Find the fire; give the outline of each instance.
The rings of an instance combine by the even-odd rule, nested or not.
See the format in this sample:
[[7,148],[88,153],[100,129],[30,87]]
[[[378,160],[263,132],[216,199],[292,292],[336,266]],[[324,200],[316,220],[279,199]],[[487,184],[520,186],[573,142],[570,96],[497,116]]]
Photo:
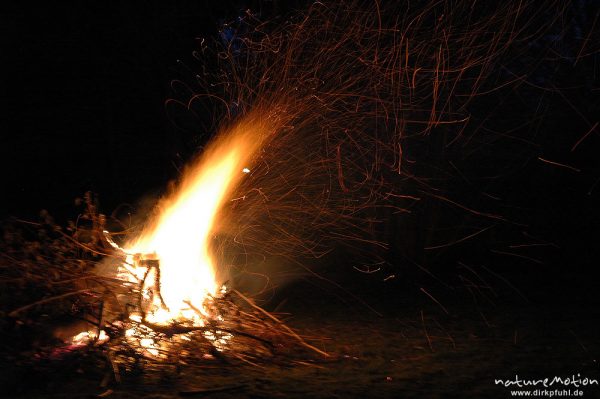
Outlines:
[[[238,126],[228,137],[217,141],[185,173],[175,193],[160,201],[157,214],[140,236],[125,245],[124,249],[128,256],[120,272],[121,277],[127,275],[130,281],[145,279],[143,296],[153,302],[145,315],[146,321],[157,324],[167,324],[177,321],[202,326],[206,300],[217,295],[222,288],[216,278],[217,264],[210,252],[210,245],[214,230],[218,222],[219,211],[227,200],[227,196],[248,170],[247,163],[255,149],[257,140],[252,132],[244,131]],[[153,260],[158,267],[152,267]]]
[[[240,180],[250,172],[249,164],[265,133],[265,124],[246,121],[235,126],[212,143],[192,165],[186,169],[178,186],[172,193],[159,201],[156,214],[149,219],[141,234],[120,247],[107,236],[109,243],[125,255],[125,260],[117,266],[117,277],[126,282],[137,292],[141,302],[131,298],[125,298],[124,302],[134,306],[129,311],[130,327],[125,331],[127,339],[153,356],[159,356],[165,344],[156,340],[156,328],[179,326],[187,328],[204,327],[209,319],[220,320],[220,315],[210,314],[207,303],[227,290],[217,278],[218,264],[210,250],[212,237],[221,224],[219,212]],[[216,348],[222,347],[231,336],[228,332],[206,330],[203,334],[205,338],[213,342]],[[82,333],[73,338],[74,342],[97,335]],[[175,339],[186,340],[187,336],[183,335]]]
[[[160,300],[155,296],[156,311],[148,315],[149,321],[163,323],[173,319],[182,319],[193,320],[198,316],[194,308],[202,309],[206,297],[217,293],[218,287],[215,263],[209,252],[211,233],[218,212],[232,183],[236,180],[236,174],[242,173],[241,160],[243,160],[241,144],[213,153],[211,157],[202,161],[186,175],[179,191],[161,204],[161,213],[154,224],[129,246],[124,250],[131,254],[153,255],[160,263],[160,293],[165,304],[156,302]],[[147,271],[137,269],[136,277]]]

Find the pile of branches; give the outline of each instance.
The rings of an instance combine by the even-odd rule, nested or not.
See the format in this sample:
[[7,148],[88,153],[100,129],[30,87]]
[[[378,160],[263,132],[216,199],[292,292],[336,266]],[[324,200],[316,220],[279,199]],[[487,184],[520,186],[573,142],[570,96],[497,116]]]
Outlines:
[[[169,325],[155,324],[146,320],[136,321],[129,319],[125,322],[118,320],[103,326],[109,337],[106,354],[115,370],[122,366],[127,370],[144,369],[160,369],[171,368],[176,371],[184,367],[193,367],[212,364],[216,361],[224,365],[248,364],[259,368],[264,362],[286,364],[303,363],[300,359],[305,357],[309,351],[325,357],[329,355],[306,341],[277,317],[261,308],[237,290],[233,291],[207,301],[208,314],[215,315],[205,319],[205,325],[199,326],[184,322],[174,322]],[[152,340],[151,346],[144,344],[144,340]]]
[[[184,322],[158,325],[141,318],[131,318],[131,313],[142,314],[142,284],[135,284],[98,271],[108,263],[120,262],[123,255],[111,245],[113,239],[119,241],[119,234],[107,234],[107,218],[97,211],[96,200],[88,193],[79,202],[84,210],[75,222],[60,227],[45,210],[38,223],[12,219],[2,225],[3,238],[0,242],[0,358],[9,365],[33,367],[45,360],[60,361],[85,354],[86,359],[94,358],[107,368],[115,381],[120,381],[122,373],[157,369],[179,371],[184,367],[221,366],[247,364],[258,366],[263,362],[294,364],[308,357],[328,357],[327,353],[308,343],[275,315],[267,312],[236,289],[211,298],[206,303],[207,317],[202,327]],[[85,339],[72,339],[84,332]],[[149,341],[153,343],[151,347],[143,343]]]

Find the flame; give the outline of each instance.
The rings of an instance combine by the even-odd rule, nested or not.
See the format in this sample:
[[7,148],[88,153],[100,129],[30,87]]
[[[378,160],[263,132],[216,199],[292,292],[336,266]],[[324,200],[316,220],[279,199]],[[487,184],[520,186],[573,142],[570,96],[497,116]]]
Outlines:
[[[149,282],[159,281],[159,287],[144,286],[150,292],[153,288],[152,308],[145,316],[148,322],[164,324],[183,320],[194,325],[202,325],[205,314],[204,304],[207,299],[216,295],[221,288],[216,276],[217,266],[214,258],[210,253],[210,245],[215,227],[218,223],[219,210],[227,200],[227,196],[249,169],[246,165],[260,141],[250,132],[243,130],[238,126],[227,138],[218,140],[185,173],[176,191],[159,202],[159,211],[140,236],[124,247],[125,252],[130,254],[120,274],[128,274],[131,281],[144,279]],[[160,267],[153,270],[140,266],[140,257],[144,260],[158,260]]]
[[216,159],[212,162],[202,164],[186,176],[181,192],[175,194],[174,198],[161,205],[164,209],[153,228],[145,233],[134,242],[132,246],[124,248],[128,253],[152,254],[160,261],[160,293],[168,310],[163,308],[151,315],[154,322],[163,322],[173,318],[193,319],[195,311],[186,302],[200,310],[207,295],[215,295],[218,289],[215,264],[208,251],[211,233],[217,214],[227,192],[235,173],[241,170],[238,166],[240,157],[239,149],[233,148],[223,155],[222,159]]
[[[124,336],[132,344],[153,357],[162,357],[167,344],[163,339],[158,339],[153,326],[170,326],[175,324],[203,328],[209,318],[222,321],[222,315],[209,314],[207,303],[218,295],[226,292],[226,287],[217,280],[217,262],[210,251],[212,238],[223,222],[219,218],[220,211],[241,179],[250,173],[249,165],[252,157],[263,141],[276,127],[276,121],[268,118],[252,118],[247,116],[243,121],[239,122],[215,140],[192,165],[186,169],[178,186],[172,193],[159,201],[156,213],[149,218],[142,233],[121,247],[110,238],[110,233],[105,231],[107,241],[117,250],[127,255],[125,261],[118,266],[116,277],[142,289],[139,293],[147,304],[129,314],[129,323],[116,322],[121,325],[128,325]],[[203,337],[212,342],[216,350],[222,350],[233,336],[228,332],[217,330],[204,330]],[[73,344],[108,341],[107,333],[102,330],[99,337],[93,331],[83,332],[71,338]],[[184,333],[169,339],[175,340],[190,340]]]
[[[206,301],[225,291],[225,287],[217,280],[217,262],[210,250],[215,231],[225,223],[219,219],[220,211],[234,188],[249,174],[251,159],[268,133],[274,129],[268,118],[247,118],[222,133],[184,173],[180,183],[174,192],[159,202],[157,214],[150,220],[141,235],[125,245],[123,249],[128,255],[126,261],[119,269],[119,277],[134,283],[143,282],[142,298],[152,303],[143,316],[145,321],[156,324],[167,325],[177,322],[195,326],[203,326],[207,316]],[[141,315],[131,314],[133,321]],[[149,266],[149,262],[155,262],[156,267]]]

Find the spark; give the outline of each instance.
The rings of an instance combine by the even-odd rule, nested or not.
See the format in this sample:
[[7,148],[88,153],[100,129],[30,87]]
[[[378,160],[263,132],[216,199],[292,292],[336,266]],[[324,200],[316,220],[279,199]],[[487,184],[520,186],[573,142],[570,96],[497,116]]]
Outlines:
[[576,172],[581,172],[581,170],[575,167],[571,166],[561,163],[553,161],[548,160],[541,157],[538,157],[538,160],[553,165],[565,168],[572,170]]

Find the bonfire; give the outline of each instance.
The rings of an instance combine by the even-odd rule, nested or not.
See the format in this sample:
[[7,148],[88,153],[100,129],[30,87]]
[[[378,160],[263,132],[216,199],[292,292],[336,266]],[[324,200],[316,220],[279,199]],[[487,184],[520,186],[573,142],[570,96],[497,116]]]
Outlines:
[[[159,245],[151,252],[138,252],[148,240],[164,234],[162,228],[169,226],[169,218],[161,220],[151,232],[135,239],[135,245],[120,247],[105,227],[106,218],[95,210],[91,193],[85,195],[86,210],[80,217],[89,222],[89,226],[63,229],[50,219],[45,223],[23,222],[39,235],[48,238],[42,244],[26,241],[26,232],[7,227],[5,237],[10,239],[6,254],[20,257],[19,267],[12,270],[14,281],[48,292],[60,293],[20,307],[9,313],[9,319],[18,326],[31,326],[32,320],[27,314],[64,312],[66,308],[80,322],[52,332],[62,338],[39,348],[33,357],[21,358],[18,362],[28,362],[41,367],[40,361],[59,361],[66,358],[91,353],[106,359],[111,378],[105,377],[104,386],[111,380],[120,381],[122,372],[137,370],[179,370],[182,366],[202,367],[216,362],[222,366],[243,363],[258,366],[264,362],[303,363],[308,359],[327,358],[329,354],[308,342],[282,321],[278,315],[267,312],[242,293],[216,281],[210,258],[195,257],[207,263],[187,264],[192,270],[187,272],[185,260],[169,258],[169,252]],[[176,201],[177,208],[166,214],[172,217],[187,208]],[[177,246],[180,235],[168,238],[176,250],[187,250]],[[74,331],[76,325],[88,327],[69,337],[63,331]],[[195,194],[186,192],[188,196],[179,194],[176,198],[190,200]],[[181,230],[183,243],[190,230]],[[57,266],[54,260],[57,255],[63,263]],[[53,258],[44,258],[46,251],[52,252]],[[195,252],[203,253],[201,246],[195,246]],[[201,191],[207,187],[200,185],[197,189]]]
[[[370,260],[356,270],[374,274],[385,262],[377,257],[396,237],[377,238],[387,220],[410,212],[423,199],[442,202],[461,214],[453,228],[466,240],[507,221],[495,197],[459,200],[448,187],[463,184],[463,175],[450,159],[473,156],[456,149],[474,143],[479,149],[507,136],[485,128],[486,114],[476,115],[469,106],[477,98],[509,87],[523,78],[491,67],[496,64],[517,69],[524,61],[522,42],[550,30],[552,23],[534,5],[477,7],[469,2],[428,2],[416,10],[407,3],[388,15],[376,1],[369,7],[353,3],[314,2],[305,11],[285,20],[263,22],[249,11],[212,55],[218,64],[213,74],[206,72],[173,82],[174,94],[165,107],[199,115],[210,100],[217,122],[210,141],[188,165],[177,182],[137,224],[101,214],[91,192],[78,202],[85,207],[77,220],[61,227],[44,211],[41,222],[16,221],[4,227],[2,278],[12,289],[4,293],[2,329],[15,337],[23,333],[44,337],[29,348],[9,348],[11,339],[2,340],[4,353],[13,353],[17,362],[36,362],[90,353],[104,360],[111,379],[118,381],[123,371],[244,363],[258,366],[262,363],[308,364],[331,356],[318,338],[305,338],[286,325],[285,315],[270,313],[234,283],[240,272],[258,276],[253,267],[265,259],[302,265],[305,258],[320,259],[335,249],[349,249],[352,257],[363,250]],[[71,325],[49,327],[44,320],[67,314]],[[469,162],[484,160],[492,171],[501,163],[483,153]],[[439,176],[448,169],[447,162],[456,169],[453,179]],[[534,34],[527,30],[529,18],[538,22]],[[237,252],[245,254],[245,265],[235,261]],[[445,242],[424,249],[431,250],[450,246]],[[203,45],[196,57],[211,53]]]
[[[235,125],[218,138],[184,173],[176,189],[159,201],[139,232],[127,234],[124,243],[118,243],[120,235],[105,229],[106,217],[98,213],[90,193],[85,196],[86,211],[81,219],[91,221],[87,228],[72,225],[68,232],[51,225],[52,235],[58,235],[52,244],[64,246],[60,251],[66,263],[69,253],[83,252],[91,255],[90,261],[77,255],[72,261],[82,264],[74,270],[63,264],[56,269],[60,278],[47,280],[48,284],[62,284],[64,276],[85,288],[39,301],[14,310],[8,315],[15,318],[35,307],[76,296],[82,318],[89,320],[90,327],[75,334],[66,349],[97,347],[108,358],[117,381],[121,367],[130,370],[143,364],[145,368],[170,366],[177,367],[217,360],[230,363],[235,360],[256,365],[268,359],[272,362],[277,355],[290,352],[290,348],[304,348],[321,357],[328,357],[327,353],[306,341],[274,315],[257,306],[254,301],[235,289],[229,289],[227,282],[218,280],[218,266],[211,252],[211,243],[219,224],[219,212],[235,186],[250,171],[252,158],[271,122],[267,120],[255,125]],[[40,271],[46,266],[36,254],[36,265],[30,265]],[[19,273],[36,273],[21,264]],[[62,352],[53,351],[50,357]]]

